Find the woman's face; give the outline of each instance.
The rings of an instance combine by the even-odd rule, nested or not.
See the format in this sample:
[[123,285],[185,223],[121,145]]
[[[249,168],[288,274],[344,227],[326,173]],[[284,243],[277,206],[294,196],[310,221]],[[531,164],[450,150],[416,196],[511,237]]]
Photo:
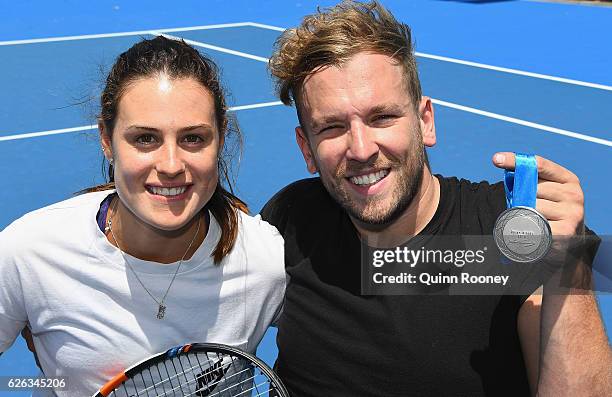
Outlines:
[[215,190],[218,179],[217,159],[221,144],[218,127],[216,123],[213,97],[209,90],[194,79],[171,79],[163,74],[130,82],[119,102],[115,127],[111,135],[106,131],[102,131],[102,141],[107,158],[113,158],[115,185],[122,204],[141,221],[156,229],[167,231],[174,231],[186,226],[210,199]]

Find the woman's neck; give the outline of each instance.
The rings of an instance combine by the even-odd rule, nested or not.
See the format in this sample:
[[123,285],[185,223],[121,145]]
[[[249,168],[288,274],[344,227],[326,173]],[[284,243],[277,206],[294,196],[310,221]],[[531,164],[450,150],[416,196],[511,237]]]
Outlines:
[[141,220],[124,205],[119,198],[115,197],[109,208],[107,223],[112,222],[111,229],[106,234],[108,241],[124,252],[134,257],[144,260],[167,264],[189,259],[203,242],[207,234],[209,222],[204,215],[204,210],[199,213],[185,226],[176,230],[168,231],[155,228]]

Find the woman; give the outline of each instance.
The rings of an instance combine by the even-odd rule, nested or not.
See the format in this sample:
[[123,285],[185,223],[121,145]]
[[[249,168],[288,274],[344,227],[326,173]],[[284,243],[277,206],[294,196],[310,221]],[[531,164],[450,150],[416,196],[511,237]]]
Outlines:
[[119,56],[108,77],[102,96],[99,126],[103,154],[109,163],[109,184],[90,189],[86,193],[25,215],[6,228],[0,235],[0,351],[6,351],[27,323],[33,335],[37,354],[44,375],[68,377],[68,388],[57,395],[90,395],[115,374],[151,354],[190,341],[225,343],[253,352],[280,308],[285,286],[282,238],[271,225],[247,215],[244,203],[223,188],[221,180],[231,187],[223,155],[224,142],[230,131],[226,104],[214,64],[183,42],[158,37],[138,43]]

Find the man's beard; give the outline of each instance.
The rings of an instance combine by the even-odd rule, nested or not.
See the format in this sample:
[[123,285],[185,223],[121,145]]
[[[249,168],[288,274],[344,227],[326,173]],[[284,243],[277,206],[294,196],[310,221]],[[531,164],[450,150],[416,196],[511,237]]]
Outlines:
[[[423,170],[425,162],[424,146],[420,140],[420,132],[413,135],[412,144],[403,160],[390,158],[382,159],[378,158],[369,163],[343,162],[336,170],[333,179],[328,178],[321,175],[321,179],[326,189],[336,202],[342,206],[352,218],[362,223],[364,227],[371,227],[375,228],[389,224],[398,219],[407,209],[418,194],[423,176]],[[395,173],[395,184],[392,188],[391,195],[392,200],[386,207],[381,207],[378,199],[374,197],[367,199],[364,205],[360,206],[354,201],[343,183],[348,172],[354,174],[363,169],[380,169],[386,168]]]

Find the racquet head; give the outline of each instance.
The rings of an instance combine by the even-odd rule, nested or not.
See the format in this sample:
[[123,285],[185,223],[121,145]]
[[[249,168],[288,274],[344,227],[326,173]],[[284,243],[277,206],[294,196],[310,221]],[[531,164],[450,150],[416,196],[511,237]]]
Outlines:
[[119,374],[105,384],[93,397],[171,396],[218,397],[250,397],[255,396],[278,397],[288,397],[288,393],[275,373],[258,358],[233,347],[217,344],[205,344],[195,343],[176,347],[150,357]]

